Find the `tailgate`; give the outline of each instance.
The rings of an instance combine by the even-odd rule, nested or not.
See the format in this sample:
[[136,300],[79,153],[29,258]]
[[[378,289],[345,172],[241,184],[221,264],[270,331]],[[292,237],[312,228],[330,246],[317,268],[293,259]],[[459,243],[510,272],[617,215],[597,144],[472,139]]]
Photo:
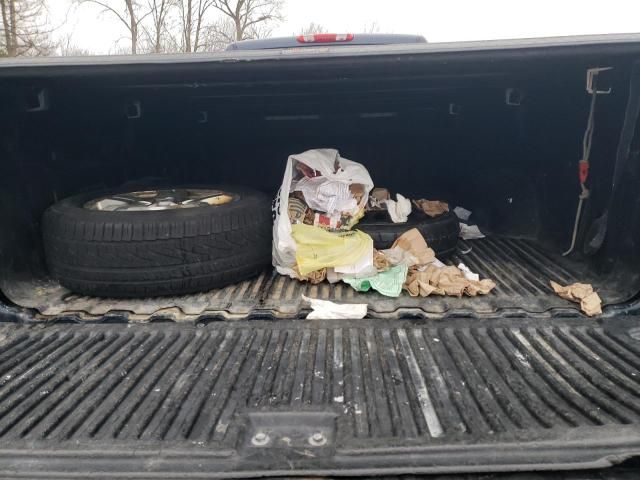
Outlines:
[[581,318],[553,322],[525,319],[450,319],[444,324],[423,320],[412,322],[391,320],[230,322],[201,325],[155,324],[144,325],[70,324],[45,326],[5,325],[0,330],[0,476],[52,476],[164,478],[387,474],[578,469],[608,466],[640,454],[640,329],[636,318],[593,321]]

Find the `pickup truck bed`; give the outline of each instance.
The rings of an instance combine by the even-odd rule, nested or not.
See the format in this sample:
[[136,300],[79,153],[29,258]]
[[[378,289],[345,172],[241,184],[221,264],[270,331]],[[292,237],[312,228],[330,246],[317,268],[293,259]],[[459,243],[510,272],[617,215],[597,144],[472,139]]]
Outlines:
[[[637,119],[640,35],[451,44],[331,47],[259,51],[232,51],[213,55],[7,60],[0,62],[0,328],[0,478],[202,478],[456,474],[455,479],[522,478],[517,472],[549,472],[539,478],[637,478],[640,452],[640,218]],[[358,294],[344,285],[306,285],[268,271],[254,279],[196,295],[121,300],[80,296],[59,287],[45,266],[41,218],[45,210],[59,199],[104,188],[143,187],[151,182],[247,185],[274,198],[289,154],[327,146],[366,166],[376,185],[411,198],[440,200],[469,209],[487,238],[461,243],[449,263],[463,262],[498,286],[486,297],[387,298],[373,293]],[[578,168],[591,97],[585,89],[588,70],[600,67],[597,103],[588,188],[574,253],[562,257],[571,240],[579,193]],[[369,317],[359,321],[307,320],[301,296],[369,304]],[[590,282],[603,298],[603,314],[590,318],[552,292],[550,283]],[[605,212],[608,230],[600,249],[584,248]]]

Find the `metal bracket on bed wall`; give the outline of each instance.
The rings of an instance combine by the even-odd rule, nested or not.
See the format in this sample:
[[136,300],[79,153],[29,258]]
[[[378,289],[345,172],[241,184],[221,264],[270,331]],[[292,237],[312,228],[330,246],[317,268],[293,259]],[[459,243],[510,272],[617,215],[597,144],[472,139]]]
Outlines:
[[27,104],[25,110],[30,113],[37,112],[41,112],[49,110],[50,104],[50,99],[49,90],[45,88],[41,88],[34,91],[29,94],[26,100]]
[[142,107],[140,101],[136,100],[129,103],[125,106],[125,111],[127,119],[137,119],[141,118],[142,114]]
[[209,119],[208,115],[208,111],[199,111],[197,116],[197,120],[196,120],[198,124],[203,124],[208,123],[208,119]]
[[[614,68],[612,67],[595,67],[587,69],[586,78],[586,89],[589,94],[594,94],[594,78],[600,74],[600,72],[611,70]],[[598,90],[596,86],[595,93],[598,94],[602,94],[607,95],[611,93],[613,89],[610,87],[605,90]]]
[[505,104],[509,106],[521,106],[524,96],[524,94],[522,90],[518,88],[507,88],[505,91]]
[[448,111],[449,115],[456,116],[460,115],[462,109],[460,105],[456,103],[449,103],[449,107]]

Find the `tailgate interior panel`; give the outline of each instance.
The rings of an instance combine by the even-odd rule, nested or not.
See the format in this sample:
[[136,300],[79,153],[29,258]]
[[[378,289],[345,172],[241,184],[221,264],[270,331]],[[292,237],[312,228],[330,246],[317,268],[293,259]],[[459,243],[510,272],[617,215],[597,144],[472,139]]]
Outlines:
[[50,478],[59,475],[158,476],[189,472],[194,476],[245,477],[254,476],[540,470],[604,467],[640,454],[640,332],[636,318],[603,320],[567,319],[549,326],[537,319],[450,319],[444,327],[435,321],[402,321],[382,320],[306,322],[292,321],[213,322],[208,324],[100,325],[7,325],[0,327],[0,460],[2,477],[23,472]]

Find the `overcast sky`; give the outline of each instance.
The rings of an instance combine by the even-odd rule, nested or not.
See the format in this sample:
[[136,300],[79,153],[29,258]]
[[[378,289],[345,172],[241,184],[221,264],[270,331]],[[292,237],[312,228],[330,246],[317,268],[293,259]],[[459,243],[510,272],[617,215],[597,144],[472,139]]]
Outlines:
[[[284,11],[286,19],[274,29],[273,36],[284,36],[296,33],[311,22],[322,25],[329,31],[335,33],[356,33],[375,22],[382,33],[399,33],[422,34],[431,42],[534,37],[566,35],[640,32],[640,0],[286,0]],[[87,5],[71,8],[71,0],[54,0],[50,2],[53,21],[59,25],[68,13],[67,25],[59,29],[60,35],[73,31],[73,43],[96,54],[113,52],[116,41],[126,47],[126,30],[107,14],[100,15],[97,7]]]

